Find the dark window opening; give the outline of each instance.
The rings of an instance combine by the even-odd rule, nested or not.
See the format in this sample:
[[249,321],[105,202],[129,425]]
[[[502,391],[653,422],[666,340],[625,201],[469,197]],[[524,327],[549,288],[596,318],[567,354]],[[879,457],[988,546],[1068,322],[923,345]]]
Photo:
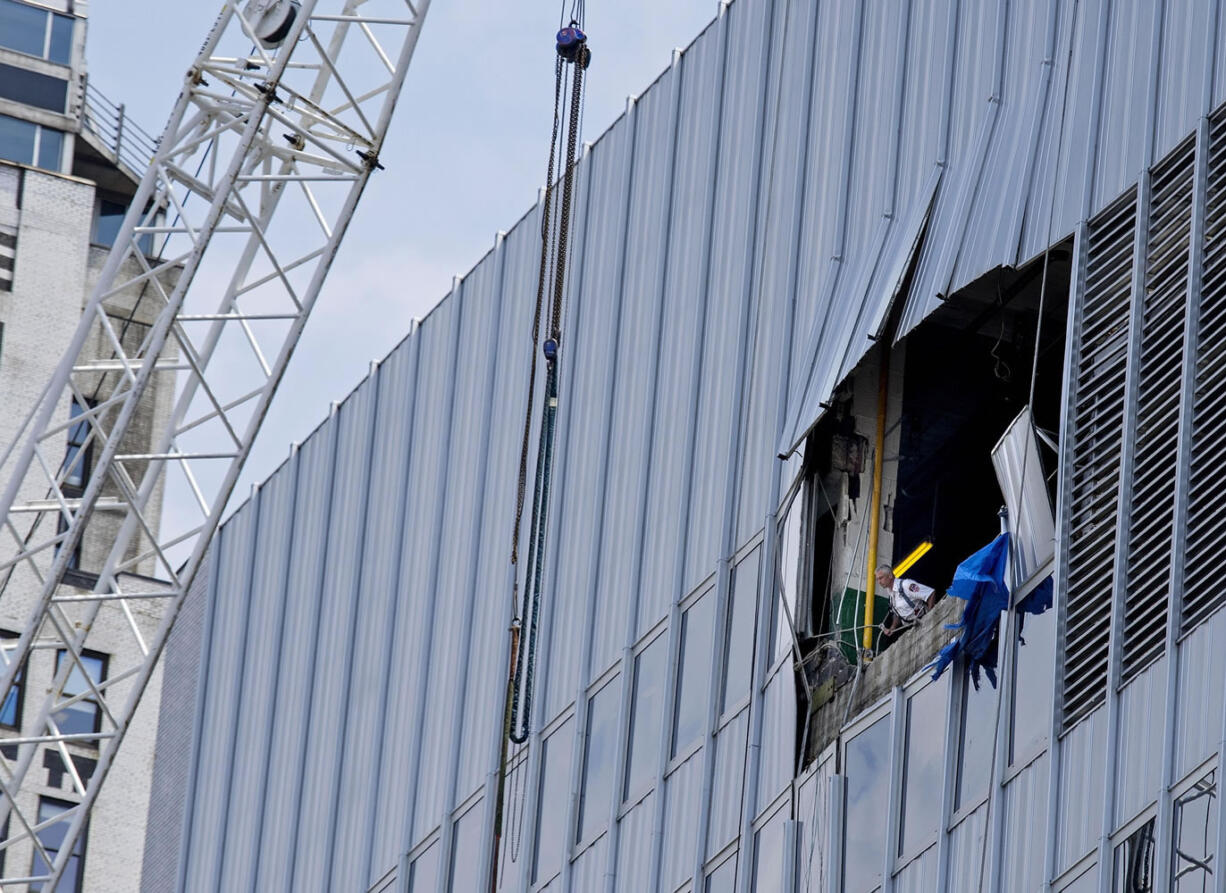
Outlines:
[[[57,822],[55,817],[63,815],[78,804],[47,797],[39,797],[38,823],[41,827],[36,834],[49,861],[53,862],[63,846],[72,817],[66,816]],[[83,874],[88,822],[81,829],[56,889],[78,893],[82,890]],[[51,867],[36,847],[30,876],[38,876],[50,873]],[[43,882],[30,883],[29,890],[33,893],[44,890]]]
[[[79,401],[74,400],[70,408],[70,425],[68,429],[66,451],[61,470],[61,492],[66,499],[81,499],[89,482],[93,458],[93,441],[90,436],[91,424],[85,416],[86,410]],[[77,542],[69,558],[65,582],[92,588],[93,580],[81,572],[81,541]],[[69,523],[62,512],[57,515],[57,534],[64,534],[68,529]]]
[[[99,198],[96,204],[95,217],[91,239],[91,244],[101,247],[113,247],[118,238],[129,206],[127,200],[117,198]],[[153,233],[144,233],[138,237],[138,244],[142,252],[148,256],[153,256]],[[144,221],[138,221],[139,226]]]
[[[17,671],[13,684],[0,703],[0,727],[20,731],[21,724],[24,689],[24,666]],[[7,670],[19,636],[16,632],[0,629],[0,653],[5,665],[0,670]]]
[[1152,893],[1153,889],[1154,834],[1155,820],[1152,818],[1115,848],[1112,889],[1116,893]]
[[66,110],[68,84],[67,80],[0,63],[0,97],[24,104],[63,114]]
[[[1000,532],[999,510],[1004,503],[990,455],[1003,432],[1029,403],[1034,369],[1032,413],[1036,427],[1056,440],[1059,424],[1070,257],[1069,247],[1063,243],[1050,251],[1044,290],[1042,256],[1020,270],[997,269],[946,301],[944,306],[906,338],[897,494],[892,506],[894,554],[886,557],[897,563],[922,541],[930,540],[935,546],[914,564],[906,575],[944,592],[960,562],[991,541]],[[1043,475],[1055,506],[1056,469],[1055,454],[1043,447],[1038,473]],[[1036,366],[1035,335],[1040,337]]]
[[[90,682],[97,688],[107,679],[108,657],[104,654],[87,650],[82,650],[80,664],[72,666],[62,692],[64,700],[79,699],[55,712],[52,718],[62,734],[93,734],[101,731],[101,709],[93,695]],[[55,668],[57,675],[68,653],[62,649],[57,652]],[[86,740],[79,743],[92,747],[96,742]]]

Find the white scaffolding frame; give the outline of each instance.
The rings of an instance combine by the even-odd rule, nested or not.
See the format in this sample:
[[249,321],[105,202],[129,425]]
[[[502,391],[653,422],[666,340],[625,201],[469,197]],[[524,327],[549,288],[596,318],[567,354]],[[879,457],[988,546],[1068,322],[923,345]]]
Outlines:
[[[19,639],[7,650],[0,691],[9,692],[32,651],[63,653],[47,691],[26,692],[24,733],[0,742],[0,824],[8,830],[0,853],[17,844],[31,847],[49,869],[40,875],[25,859],[5,858],[0,884],[42,882],[53,888],[65,870],[223,511],[367,180],[374,169],[430,0],[302,0],[287,37],[276,50],[260,45],[240,3],[227,2],[186,77],[184,86],[65,357],[0,462],[4,549],[0,551],[0,598],[27,617]],[[79,804],[39,825],[35,755],[49,748],[58,751]],[[116,627],[125,631],[122,647],[111,647],[106,679],[93,680],[81,659],[104,612],[112,646]],[[61,731],[60,712],[84,700],[97,705],[98,729],[91,733]],[[84,537],[91,554],[106,555],[90,592],[73,566]],[[83,744],[96,747],[96,767],[84,778],[70,755]],[[38,836],[45,826],[69,822],[53,856]],[[159,392],[169,407],[148,431],[149,406]],[[175,524],[163,518],[160,503],[167,486],[174,495]],[[148,308],[137,339],[128,329],[142,301]]]

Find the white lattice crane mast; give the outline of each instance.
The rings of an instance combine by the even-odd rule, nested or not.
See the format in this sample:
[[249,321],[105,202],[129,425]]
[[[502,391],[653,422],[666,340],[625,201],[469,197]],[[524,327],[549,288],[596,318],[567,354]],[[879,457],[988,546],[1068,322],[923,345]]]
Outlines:
[[[8,649],[0,691],[7,694],[32,651],[52,648],[57,656],[54,680],[45,692],[26,691],[23,736],[0,741],[0,825],[8,829],[0,850],[23,843],[47,871],[25,871],[6,858],[0,884],[59,881],[144,690],[369,176],[374,169],[430,0],[251,0],[226,4],[188,73],[181,93],[62,363],[0,463],[4,550],[0,550],[0,605],[27,617],[16,646]],[[32,769],[37,752],[57,750],[80,803],[54,819],[69,825],[54,854],[41,844]],[[93,679],[81,656],[103,625],[111,658],[104,680]],[[97,705],[97,731],[61,731],[59,718],[84,699]],[[105,556],[90,592],[74,564],[83,540],[94,555]],[[81,743],[97,746],[97,764],[85,778],[70,756]],[[151,414],[150,402],[160,392],[168,409]],[[147,325],[128,326],[143,304]],[[117,628],[127,643],[116,646]]]

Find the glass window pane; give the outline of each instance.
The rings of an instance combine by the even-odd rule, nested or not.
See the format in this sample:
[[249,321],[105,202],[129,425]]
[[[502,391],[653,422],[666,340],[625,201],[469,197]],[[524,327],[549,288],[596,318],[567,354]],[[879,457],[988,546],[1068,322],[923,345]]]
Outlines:
[[705,889],[706,893],[735,893],[736,858],[734,857],[723,863],[706,878]]
[[543,744],[542,770],[537,807],[537,847],[533,868],[533,882],[548,879],[560,869],[561,861],[569,836],[565,830],[570,790],[574,718],[563,723]]
[[52,20],[49,51],[47,57],[50,61],[65,65],[70,64],[73,26],[74,18],[53,13]]
[[0,64],[0,96],[20,103],[61,113],[66,110],[68,84],[67,80],[5,64]]
[[883,831],[883,816],[888,805],[890,772],[890,721],[888,716],[879,720],[847,743],[845,757],[846,781],[845,792],[844,893],[865,893],[874,889],[880,881],[887,836]]
[[[71,856],[67,863],[58,890],[77,890],[84,857],[88,827],[84,827],[78,836]],[[63,821],[57,822],[39,830],[37,835],[49,858],[54,860],[61,847],[72,818],[67,816]],[[71,808],[73,804],[49,798],[39,798],[38,823],[51,821]],[[49,872],[49,867],[39,851],[34,851],[31,875],[39,875]],[[29,886],[31,893],[43,890],[43,883],[34,883]]]
[[[64,469],[63,486],[84,489],[88,473],[88,450],[83,458],[81,454],[90,432],[90,425],[87,419],[72,422],[68,430],[66,454],[64,461]],[[85,410],[74,400],[70,407],[70,421],[81,417]]]
[[663,693],[666,679],[667,635],[658,637],[635,658],[627,772],[622,795],[625,800],[654,778],[663,718]]
[[771,641],[769,650],[772,666],[792,648],[791,634],[787,624],[787,616],[780,602],[784,599],[795,617],[799,592],[803,581],[802,554],[802,513],[803,497],[797,497],[793,502],[781,527],[779,544],[781,565],[782,591],[772,599],[772,616]]
[[9,0],[0,0],[0,46],[42,58],[45,43],[47,11]]
[[755,836],[753,870],[754,876],[753,890],[783,890],[784,845],[783,834],[784,823],[783,816],[779,815],[760,829]]
[[[20,727],[21,690],[23,673],[19,671],[14,680],[14,684],[5,697],[3,703],[0,707],[0,726],[16,729]],[[0,649],[0,657],[4,665],[3,669],[7,669],[11,657],[16,648],[17,634],[9,631],[0,631],[0,640],[4,641]]]
[[994,744],[994,724],[996,717],[997,689],[984,683],[977,690],[966,676],[962,676],[962,696],[955,810],[976,802],[987,793],[992,771]]
[[606,825],[613,788],[617,719],[620,692],[619,677],[615,677],[591,698],[588,709],[588,724],[580,802],[577,841],[585,841]]
[[1074,881],[1063,889],[1060,893],[1095,893],[1097,886],[1097,871],[1095,866],[1080,876]]
[[900,856],[915,853],[933,837],[938,829],[943,781],[944,738],[946,725],[947,675],[937,682],[928,684],[908,700],[906,710],[906,736],[904,740],[903,795],[899,850]]
[[701,733],[706,717],[714,618],[714,598],[708,590],[682,617],[681,659],[671,752],[674,757],[681,748],[691,743]]
[[1010,744],[1010,764],[1033,755],[1036,748],[1045,742],[1050,730],[1053,688],[1056,611],[1050,610],[1038,615],[1025,615],[1023,635],[1024,645],[1019,640],[1014,663],[1014,693],[1012,709]]
[[126,205],[101,199],[99,205],[98,216],[95,222],[92,243],[96,245],[107,247],[112,246],[118,237],[127,209]]
[[63,132],[51,128],[42,127],[39,143],[37,166],[48,170],[59,171],[61,166],[63,143]]
[[[85,698],[56,712],[53,717],[61,732],[67,734],[88,734],[98,731],[100,727],[100,712],[93,698]],[[73,665],[63,689],[64,698],[69,698],[89,691],[89,686],[80,666]],[[83,654],[82,661],[96,685],[105,679],[105,661],[98,656]],[[66,651],[57,651],[56,672],[60,669],[62,659],[66,659]]]
[[728,615],[726,661],[724,672],[721,714],[742,700],[750,691],[752,676],[752,663],[761,548],[755,548],[733,571],[731,585],[731,603]]
[[1176,893],[1209,893],[1214,889],[1213,872],[1218,816],[1215,773],[1211,773],[1175,800],[1173,819],[1173,841],[1172,890]]
[[469,810],[457,820],[452,841],[450,889],[455,893],[465,893],[482,889],[482,884],[479,875],[483,851],[482,828],[482,809],[480,803]]
[[33,164],[34,152],[36,125],[29,122],[0,114],[0,159],[25,164]]
[[1153,865],[1155,820],[1151,819],[1115,848],[1112,890],[1118,893],[1150,893],[1153,889]]
[[410,870],[409,889],[413,893],[433,893],[438,890],[440,867],[440,845],[434,844],[414,860]]

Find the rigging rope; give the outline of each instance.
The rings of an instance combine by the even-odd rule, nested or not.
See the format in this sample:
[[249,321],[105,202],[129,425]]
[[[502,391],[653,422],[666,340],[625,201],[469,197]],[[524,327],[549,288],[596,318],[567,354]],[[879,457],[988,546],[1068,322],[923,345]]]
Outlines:
[[[570,24],[557,32],[554,109],[545,191],[542,203],[541,248],[533,318],[527,406],[522,437],[511,548],[513,618],[505,702],[490,877],[491,889],[497,889],[499,849],[502,831],[509,744],[522,745],[529,739],[554,450],[558,401],[558,360],[561,341],[575,166],[581,120],[584,72],[591,58],[580,23],[584,3],[574,0]],[[546,364],[543,401],[528,536],[528,550],[522,593],[519,581],[520,536],[526,499],[530,439],[535,405],[538,348]],[[557,209],[554,205],[555,175],[563,110],[568,112],[566,143],[561,170],[561,198]],[[550,296],[548,336],[542,346],[540,339],[547,288]],[[522,822],[521,790],[512,790],[512,810]],[[517,862],[520,834],[513,836],[511,860]],[[562,89],[570,73],[569,97]],[[515,772],[520,778],[526,770],[522,762]]]

